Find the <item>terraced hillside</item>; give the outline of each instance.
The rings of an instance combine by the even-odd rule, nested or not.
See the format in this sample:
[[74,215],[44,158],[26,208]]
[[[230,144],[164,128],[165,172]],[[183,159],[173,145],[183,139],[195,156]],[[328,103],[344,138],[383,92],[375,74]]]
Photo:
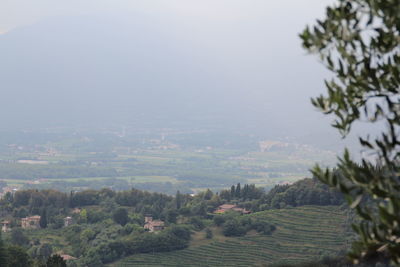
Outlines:
[[251,234],[238,238],[227,238],[218,234],[218,230],[214,230],[214,238],[210,240],[195,240],[189,248],[183,250],[163,253],[145,254],[140,254],[128,257],[111,265],[115,267],[126,266],[264,266],[276,262],[297,262],[315,259],[327,254],[334,254],[348,246],[348,237],[345,231],[347,220],[346,214],[337,207],[306,206],[302,207],[260,212],[247,216],[255,216],[277,225],[277,230],[270,236]]

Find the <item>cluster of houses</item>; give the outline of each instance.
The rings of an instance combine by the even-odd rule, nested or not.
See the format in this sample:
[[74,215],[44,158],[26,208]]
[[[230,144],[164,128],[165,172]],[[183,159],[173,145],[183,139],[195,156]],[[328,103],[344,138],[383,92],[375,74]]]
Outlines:
[[[145,215],[145,223],[143,227],[150,232],[155,232],[163,230],[165,227],[165,222],[160,220],[153,220],[153,217],[149,215]],[[40,229],[40,220],[41,216],[36,215],[28,217],[21,219],[21,227],[24,229]],[[233,211],[238,212],[242,214],[247,214],[252,213],[244,208],[241,208],[236,205],[232,204],[223,204],[218,207],[214,212],[214,214],[222,214],[229,211]],[[7,232],[11,231],[11,222],[7,220],[1,222],[1,232]],[[73,218],[69,216],[64,218],[64,227],[67,227],[73,224]],[[80,211],[79,209],[75,209],[72,213],[79,213]]]
[[[21,219],[21,227],[24,229],[40,229],[40,220],[41,216],[36,215],[34,216],[27,217]],[[7,232],[11,231],[11,222],[7,220],[5,220],[1,222],[1,231],[3,232]],[[62,253],[57,253],[66,261],[76,260],[77,258],[74,257],[70,255]],[[68,216],[64,218],[64,226],[66,227],[73,224],[73,218]]]
[[[155,232],[163,230],[165,228],[165,224],[163,221],[159,220],[153,220],[152,216],[145,216],[145,220],[144,229],[146,229],[150,232]],[[41,216],[36,215],[34,216],[27,217],[21,219],[21,227],[24,229],[40,229],[40,220]],[[11,231],[11,222],[7,220],[5,220],[1,222],[1,231],[3,232],[7,232]],[[67,227],[73,224],[73,218],[69,216],[64,218],[64,227]]]
[[[40,229],[40,220],[41,216],[36,215],[34,216],[27,217],[21,219],[21,227],[24,229]],[[3,232],[7,232],[11,231],[11,222],[7,220],[5,220],[1,222],[1,231]],[[64,218],[64,228],[73,224],[73,218],[68,216]]]

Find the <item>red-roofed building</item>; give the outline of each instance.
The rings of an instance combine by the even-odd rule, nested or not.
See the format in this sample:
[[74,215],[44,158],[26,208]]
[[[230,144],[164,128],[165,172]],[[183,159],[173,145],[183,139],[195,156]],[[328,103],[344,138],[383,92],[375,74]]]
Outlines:
[[41,216],[36,215],[34,216],[23,218],[21,220],[21,227],[25,229],[39,229],[40,227],[40,220]]
[[243,214],[247,214],[251,213],[251,212],[243,208],[237,207],[237,205],[229,204],[222,204],[224,205],[220,205],[217,210],[214,211],[214,214],[222,214],[228,211],[235,211],[239,212]]
[[148,232],[153,232],[160,231],[164,229],[165,224],[163,221],[159,220],[152,220],[154,219],[150,216],[146,216],[145,219],[144,229],[148,229],[150,231]]
[[63,260],[67,261],[70,260],[74,260],[78,259],[74,257],[67,254],[64,254],[60,255],[63,259]]

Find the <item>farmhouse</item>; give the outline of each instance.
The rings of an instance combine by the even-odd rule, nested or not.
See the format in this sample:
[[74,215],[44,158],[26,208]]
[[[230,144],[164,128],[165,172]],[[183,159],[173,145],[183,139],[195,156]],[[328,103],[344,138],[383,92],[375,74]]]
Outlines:
[[3,221],[1,222],[2,226],[1,230],[3,231],[1,232],[7,232],[11,231],[10,223],[11,225],[10,221],[4,220],[6,221]]
[[33,216],[24,218],[21,219],[21,227],[25,229],[39,229],[40,227],[39,221],[40,221],[41,216],[35,215],[37,216]]
[[64,220],[64,227],[67,227],[73,224],[73,220],[72,217],[68,216],[69,217],[65,217]]
[[244,208],[237,207],[237,205],[231,204],[222,204],[224,205],[220,205],[217,210],[214,211],[214,214],[222,214],[228,211],[235,211],[239,212],[243,214],[247,214],[252,213]]
[[151,232],[154,232],[163,230],[164,228],[165,223],[163,221],[159,220],[152,220],[154,219],[150,216],[146,216],[145,219],[144,229],[148,229],[150,233]]

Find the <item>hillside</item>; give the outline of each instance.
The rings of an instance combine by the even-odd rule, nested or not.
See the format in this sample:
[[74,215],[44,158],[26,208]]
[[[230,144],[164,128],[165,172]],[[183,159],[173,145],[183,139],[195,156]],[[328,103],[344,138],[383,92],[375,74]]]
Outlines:
[[279,262],[296,262],[317,259],[324,255],[333,255],[348,247],[349,243],[345,230],[347,215],[337,206],[305,206],[293,208],[263,211],[252,214],[248,216],[261,218],[266,221],[275,224],[277,228],[272,235],[249,234],[243,237],[227,238],[220,234],[218,229],[213,228],[214,238],[207,240],[203,232],[195,234],[189,248],[182,250],[160,253],[139,254],[128,257],[109,266],[115,267],[130,266],[259,266]]

